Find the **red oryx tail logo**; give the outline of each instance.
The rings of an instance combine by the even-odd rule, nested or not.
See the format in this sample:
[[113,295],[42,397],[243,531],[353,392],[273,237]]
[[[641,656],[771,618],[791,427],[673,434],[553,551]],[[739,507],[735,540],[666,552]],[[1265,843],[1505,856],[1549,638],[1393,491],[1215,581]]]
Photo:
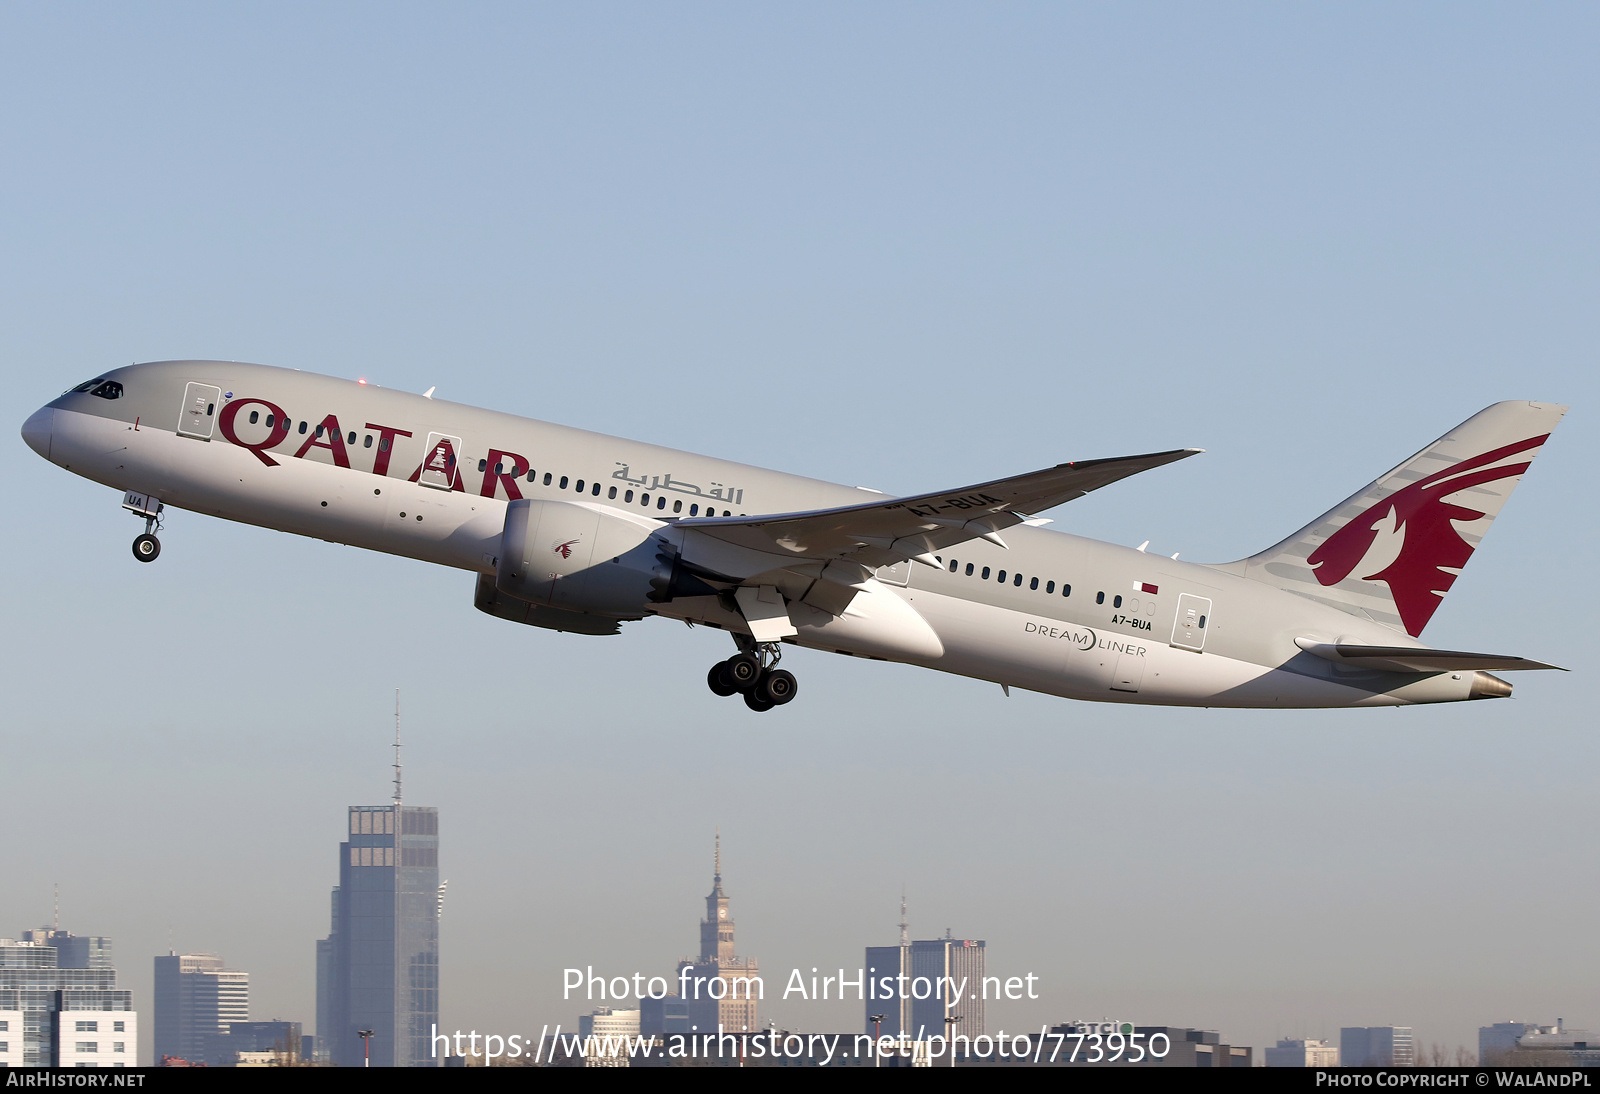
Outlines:
[[1549,435],[1545,434],[1505,446],[1460,462],[1402,487],[1345,524],[1307,557],[1322,586],[1337,585],[1358,569],[1371,552],[1380,531],[1404,537],[1393,560],[1376,572],[1358,575],[1361,580],[1386,582],[1407,633],[1419,635],[1473,552],[1452,522],[1467,523],[1481,519],[1486,513],[1443,499],[1482,484],[1522,475],[1529,468],[1531,460],[1490,467],[1502,459],[1540,447]]
[[558,554],[564,559],[570,559],[574,545],[578,543],[580,539],[572,539],[556,545],[553,548],[553,552]]

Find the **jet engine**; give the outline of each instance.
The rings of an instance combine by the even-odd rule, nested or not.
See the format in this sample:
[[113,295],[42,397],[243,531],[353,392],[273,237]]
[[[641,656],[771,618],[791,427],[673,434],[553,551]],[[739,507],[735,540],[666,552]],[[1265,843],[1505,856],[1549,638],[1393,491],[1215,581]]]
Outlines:
[[641,619],[652,605],[680,595],[714,595],[716,591],[682,569],[677,550],[666,537],[670,524],[589,503],[521,498],[508,504],[494,584],[496,594],[531,604],[618,619]]

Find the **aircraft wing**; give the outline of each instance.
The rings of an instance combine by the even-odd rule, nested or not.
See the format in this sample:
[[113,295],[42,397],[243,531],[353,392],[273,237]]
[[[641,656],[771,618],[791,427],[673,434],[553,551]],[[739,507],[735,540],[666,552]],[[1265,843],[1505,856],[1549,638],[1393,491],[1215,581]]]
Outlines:
[[932,552],[981,537],[1004,546],[997,532],[1027,521],[1027,516],[1072,500],[1134,474],[1197,454],[1200,449],[1184,449],[1150,454],[1068,463],[1026,474],[940,492],[813,511],[734,518],[693,518],[677,521],[677,527],[745,548],[801,560],[826,561],[847,560],[871,569],[911,558],[935,566]]
[[1468,652],[1408,647],[1373,646],[1347,643],[1315,643],[1308,640],[1298,640],[1297,645],[1307,652],[1328,660],[1357,667],[1396,672],[1501,671],[1543,669],[1565,670],[1555,666],[1519,657]]

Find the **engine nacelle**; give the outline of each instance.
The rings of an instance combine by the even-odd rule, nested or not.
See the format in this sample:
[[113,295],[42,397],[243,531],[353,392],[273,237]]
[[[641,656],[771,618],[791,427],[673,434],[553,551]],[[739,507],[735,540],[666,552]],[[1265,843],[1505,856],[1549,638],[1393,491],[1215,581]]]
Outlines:
[[642,618],[654,594],[670,582],[675,553],[657,533],[667,527],[658,521],[587,503],[520,498],[508,504],[494,587],[501,593],[530,603],[621,618]]

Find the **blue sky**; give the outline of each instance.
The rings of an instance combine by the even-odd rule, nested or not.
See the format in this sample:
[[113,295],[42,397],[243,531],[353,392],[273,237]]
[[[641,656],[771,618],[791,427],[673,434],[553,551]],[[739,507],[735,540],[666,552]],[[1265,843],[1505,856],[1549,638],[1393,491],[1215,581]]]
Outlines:
[[[46,921],[57,881],[67,927],[109,936],[144,1008],[155,952],[212,949],[253,974],[253,1015],[314,1021],[312,940],[323,935],[344,805],[385,801],[392,688],[406,688],[408,799],[442,809],[444,1023],[510,1033],[583,1010],[559,994],[567,965],[665,973],[694,946],[718,823],[741,948],[772,969],[855,966],[865,945],[891,942],[904,882],[915,933],[985,937],[994,971],[1039,974],[1043,1000],[990,1009],[993,1028],[1098,1016],[1218,1028],[1237,1044],[1393,1022],[1452,1048],[1499,1019],[1594,1023],[1596,880],[1582,849],[1596,828],[1592,703],[1597,262],[1595,9],[1584,5],[503,5],[139,5],[0,8],[0,398],[13,424],[70,384],[130,360],[219,356],[325,372],[897,493],[937,489],[1068,460],[1193,445],[1209,452],[1054,511],[1057,528],[1199,560],[1235,559],[1273,542],[1487,403],[1521,397],[1574,406],[1426,633],[1435,645],[1521,654],[1573,667],[1572,674],[1523,674],[1514,701],[1417,710],[1280,714],[1099,708],[910,669],[796,652],[801,699],[761,719],[709,696],[702,677],[727,638],[655,620],[596,640],[518,629],[471,610],[471,576],[175,512],[154,567],[128,557],[135,526],[110,492],[41,462],[12,434],[17,496],[3,551],[7,875],[0,934]],[[765,1007],[781,1024],[853,1028],[860,1007]]]

